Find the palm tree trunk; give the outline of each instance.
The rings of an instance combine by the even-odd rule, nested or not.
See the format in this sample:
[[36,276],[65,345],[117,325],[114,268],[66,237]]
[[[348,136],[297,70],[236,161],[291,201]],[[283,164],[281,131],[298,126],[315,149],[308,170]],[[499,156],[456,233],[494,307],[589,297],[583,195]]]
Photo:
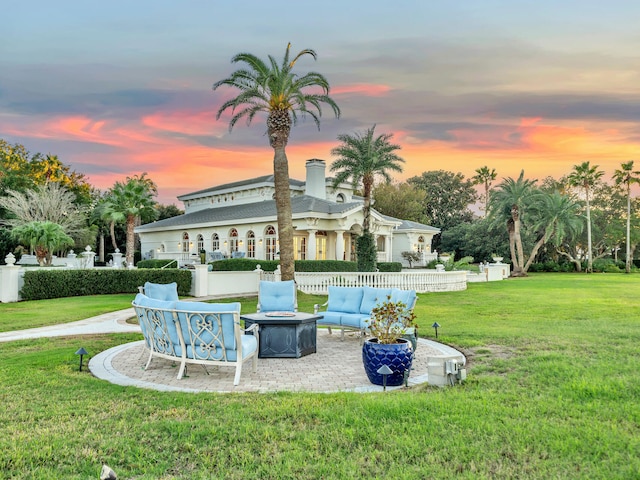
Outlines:
[[546,235],[543,235],[541,239],[535,244],[531,252],[530,256],[525,265],[523,269],[523,273],[525,273],[525,275],[536,257],[539,250],[544,244],[547,237]]
[[591,225],[590,212],[589,191],[587,187],[586,192],[586,206],[587,228],[588,256],[587,269],[587,273],[593,273],[592,244]]
[[631,184],[627,183],[627,206],[626,239],[626,250],[625,267],[625,271],[628,275],[631,271],[631,261],[630,230],[630,226],[631,204],[630,189],[630,185]]
[[288,161],[286,155],[285,148],[286,142],[274,144],[274,174],[275,196],[277,215],[279,248],[280,252],[280,262],[281,276],[282,280],[294,280],[294,263],[293,230],[290,188],[288,169]]
[[115,235],[115,223],[116,222],[112,221],[110,223],[110,233],[112,244],[114,251],[118,249]]
[[132,265],[134,258],[134,237],[135,219],[135,215],[127,215],[126,224],[126,261],[127,265]]
[[363,232],[369,232],[370,228],[371,195],[373,180],[372,178],[363,178],[364,199],[363,210]]

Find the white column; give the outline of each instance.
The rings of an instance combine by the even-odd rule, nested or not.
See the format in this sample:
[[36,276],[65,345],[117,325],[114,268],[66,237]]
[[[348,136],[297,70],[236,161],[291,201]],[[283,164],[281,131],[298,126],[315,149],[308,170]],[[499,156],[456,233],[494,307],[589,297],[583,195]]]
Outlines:
[[386,261],[389,262],[393,261],[391,248],[392,250],[391,239],[391,234],[385,236],[385,247]]
[[307,254],[306,258],[309,260],[316,260],[316,234],[317,230],[308,230]]
[[0,302],[4,303],[17,302],[20,300],[20,296],[19,292],[20,288],[20,267],[15,265],[15,256],[10,252],[5,258],[6,266],[0,267]]
[[336,254],[336,260],[343,260],[344,258],[344,231],[340,230],[336,230],[336,246],[335,250]]

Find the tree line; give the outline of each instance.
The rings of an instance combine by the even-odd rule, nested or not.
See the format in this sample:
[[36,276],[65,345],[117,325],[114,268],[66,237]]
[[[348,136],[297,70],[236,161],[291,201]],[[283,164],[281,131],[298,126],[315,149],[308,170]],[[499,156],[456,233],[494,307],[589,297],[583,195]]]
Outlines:
[[[22,145],[9,143],[0,138],[0,262],[9,253],[20,254],[34,252],[40,265],[50,265],[54,254],[62,254],[74,248],[82,251],[87,244],[95,248],[97,242],[100,260],[104,261],[106,253],[123,247],[126,252],[126,263],[134,263],[135,240],[134,227],[139,224],[184,213],[174,205],[164,206],[155,201],[157,186],[145,173],[129,176],[124,180],[115,182],[112,188],[103,192],[93,187],[84,175],[76,172],[54,155],[32,154]],[[105,247],[105,237],[111,237],[110,248]]]
[[[621,163],[608,182],[599,166],[586,162],[573,166],[572,170],[558,180],[548,176],[541,181],[525,178],[524,170],[517,178],[505,178],[495,186],[497,171],[486,166],[476,169],[476,175],[467,179],[462,174],[442,170],[426,172],[400,183],[383,182],[376,186],[374,194],[374,207],[381,213],[426,224],[440,228],[443,232],[435,238],[432,247],[436,250],[456,253],[457,258],[471,256],[477,261],[489,260],[493,256],[503,256],[511,261],[513,275],[525,275],[534,263],[547,261],[568,262],[578,271],[593,272],[593,260],[608,258],[624,258],[626,272],[630,272],[636,248],[640,239],[639,199],[632,196],[632,185],[640,183],[640,172],[634,170],[634,161]],[[482,194],[476,191],[478,185],[482,187]]]

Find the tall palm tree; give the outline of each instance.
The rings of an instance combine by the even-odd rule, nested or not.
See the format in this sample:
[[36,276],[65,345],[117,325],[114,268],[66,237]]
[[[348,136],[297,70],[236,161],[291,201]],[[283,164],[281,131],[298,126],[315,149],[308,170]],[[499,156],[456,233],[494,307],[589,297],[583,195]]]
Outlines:
[[476,175],[472,177],[472,181],[477,185],[482,183],[484,185],[485,193],[484,197],[485,203],[485,212],[484,217],[486,218],[488,212],[489,196],[489,191],[493,181],[497,178],[497,174],[495,169],[490,170],[488,166],[484,166],[475,170]]
[[631,185],[635,183],[640,184],[640,171],[633,171],[634,160],[621,164],[622,169],[616,169],[613,178],[617,186],[625,186],[627,198],[626,237],[626,246],[625,269],[626,273],[630,273],[631,269],[631,239],[630,230],[631,208]]
[[539,238],[533,248],[528,260],[523,269],[526,273],[541,247],[546,243],[551,242],[556,248],[561,245],[565,237],[579,235],[582,230],[583,224],[580,213],[581,205],[575,202],[569,197],[558,192],[546,193],[539,191],[532,195],[532,203],[530,207],[536,219],[532,226],[533,230],[539,232]]
[[382,176],[387,182],[392,181],[388,171],[402,172],[403,168],[400,164],[406,162],[394,152],[401,149],[401,146],[390,142],[394,134],[380,134],[374,138],[375,124],[363,134],[357,133],[352,135],[346,134],[337,135],[342,144],[332,149],[330,154],[340,157],[331,164],[330,170],[337,173],[333,181],[334,187],[349,180],[354,189],[362,185],[364,201],[363,212],[363,230],[368,233],[370,226],[370,214],[372,193],[376,175]]
[[574,165],[573,170],[567,177],[570,185],[578,187],[583,189],[585,193],[586,206],[586,210],[588,254],[587,273],[593,273],[591,222],[590,207],[590,191],[604,174],[603,171],[598,170],[598,165],[591,166],[589,160],[579,165]]
[[132,264],[134,259],[135,238],[134,229],[140,218],[152,219],[156,216],[155,202],[154,198],[157,194],[157,188],[154,182],[146,176],[146,172],[135,176],[126,178],[126,182],[116,182],[110,191],[108,199],[106,201],[105,211],[109,211],[112,218],[120,218],[124,216],[126,224],[126,260],[127,264]]
[[387,182],[391,181],[389,170],[400,172],[404,169],[399,165],[405,161],[394,152],[402,147],[390,142],[393,134],[381,134],[374,137],[375,126],[375,124],[363,134],[357,133],[352,135],[346,134],[337,135],[342,144],[332,149],[331,154],[340,157],[330,166],[330,170],[337,173],[333,181],[334,188],[349,179],[355,189],[362,183],[364,200],[363,211],[363,232],[356,241],[358,271],[374,271],[376,266],[376,248],[375,241],[370,231],[370,217],[372,193],[376,175],[382,176]]
[[521,276],[526,274],[524,270],[524,256],[521,235],[520,231],[523,211],[526,203],[534,188],[536,180],[524,180],[524,170],[522,170],[520,175],[517,180],[510,178],[504,179],[493,192],[490,201],[491,214],[496,221],[506,221],[509,238],[510,251],[513,267],[512,276]]
[[290,42],[286,49],[284,57],[280,65],[273,56],[268,56],[269,61],[265,62],[252,54],[242,53],[236,55],[231,59],[232,63],[243,63],[246,67],[235,71],[228,77],[213,84],[213,91],[224,85],[240,90],[240,94],[224,103],[217,112],[217,120],[227,109],[231,110],[232,115],[229,125],[230,132],[239,119],[245,118],[249,125],[256,114],[262,112],[267,114],[267,133],[270,145],[274,150],[273,166],[282,280],[289,280],[294,278],[294,261],[293,228],[290,195],[290,187],[287,158],[285,149],[289,139],[291,126],[297,124],[299,113],[303,117],[308,114],[320,129],[321,103],[329,104],[336,117],[340,117],[340,110],[336,103],[329,97],[330,85],[324,76],[316,72],[310,72],[299,76],[291,71],[300,57],[308,55],[315,60],[317,56],[314,50],[304,49],[290,60]]

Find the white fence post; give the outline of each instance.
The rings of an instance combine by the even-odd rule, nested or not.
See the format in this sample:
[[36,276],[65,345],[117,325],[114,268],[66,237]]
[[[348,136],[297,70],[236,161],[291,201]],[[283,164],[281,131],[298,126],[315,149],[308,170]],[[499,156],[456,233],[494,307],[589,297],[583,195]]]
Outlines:
[[5,258],[6,265],[1,267],[0,268],[0,302],[5,303],[18,302],[20,299],[19,293],[20,287],[20,267],[15,265],[15,256],[10,252]]

